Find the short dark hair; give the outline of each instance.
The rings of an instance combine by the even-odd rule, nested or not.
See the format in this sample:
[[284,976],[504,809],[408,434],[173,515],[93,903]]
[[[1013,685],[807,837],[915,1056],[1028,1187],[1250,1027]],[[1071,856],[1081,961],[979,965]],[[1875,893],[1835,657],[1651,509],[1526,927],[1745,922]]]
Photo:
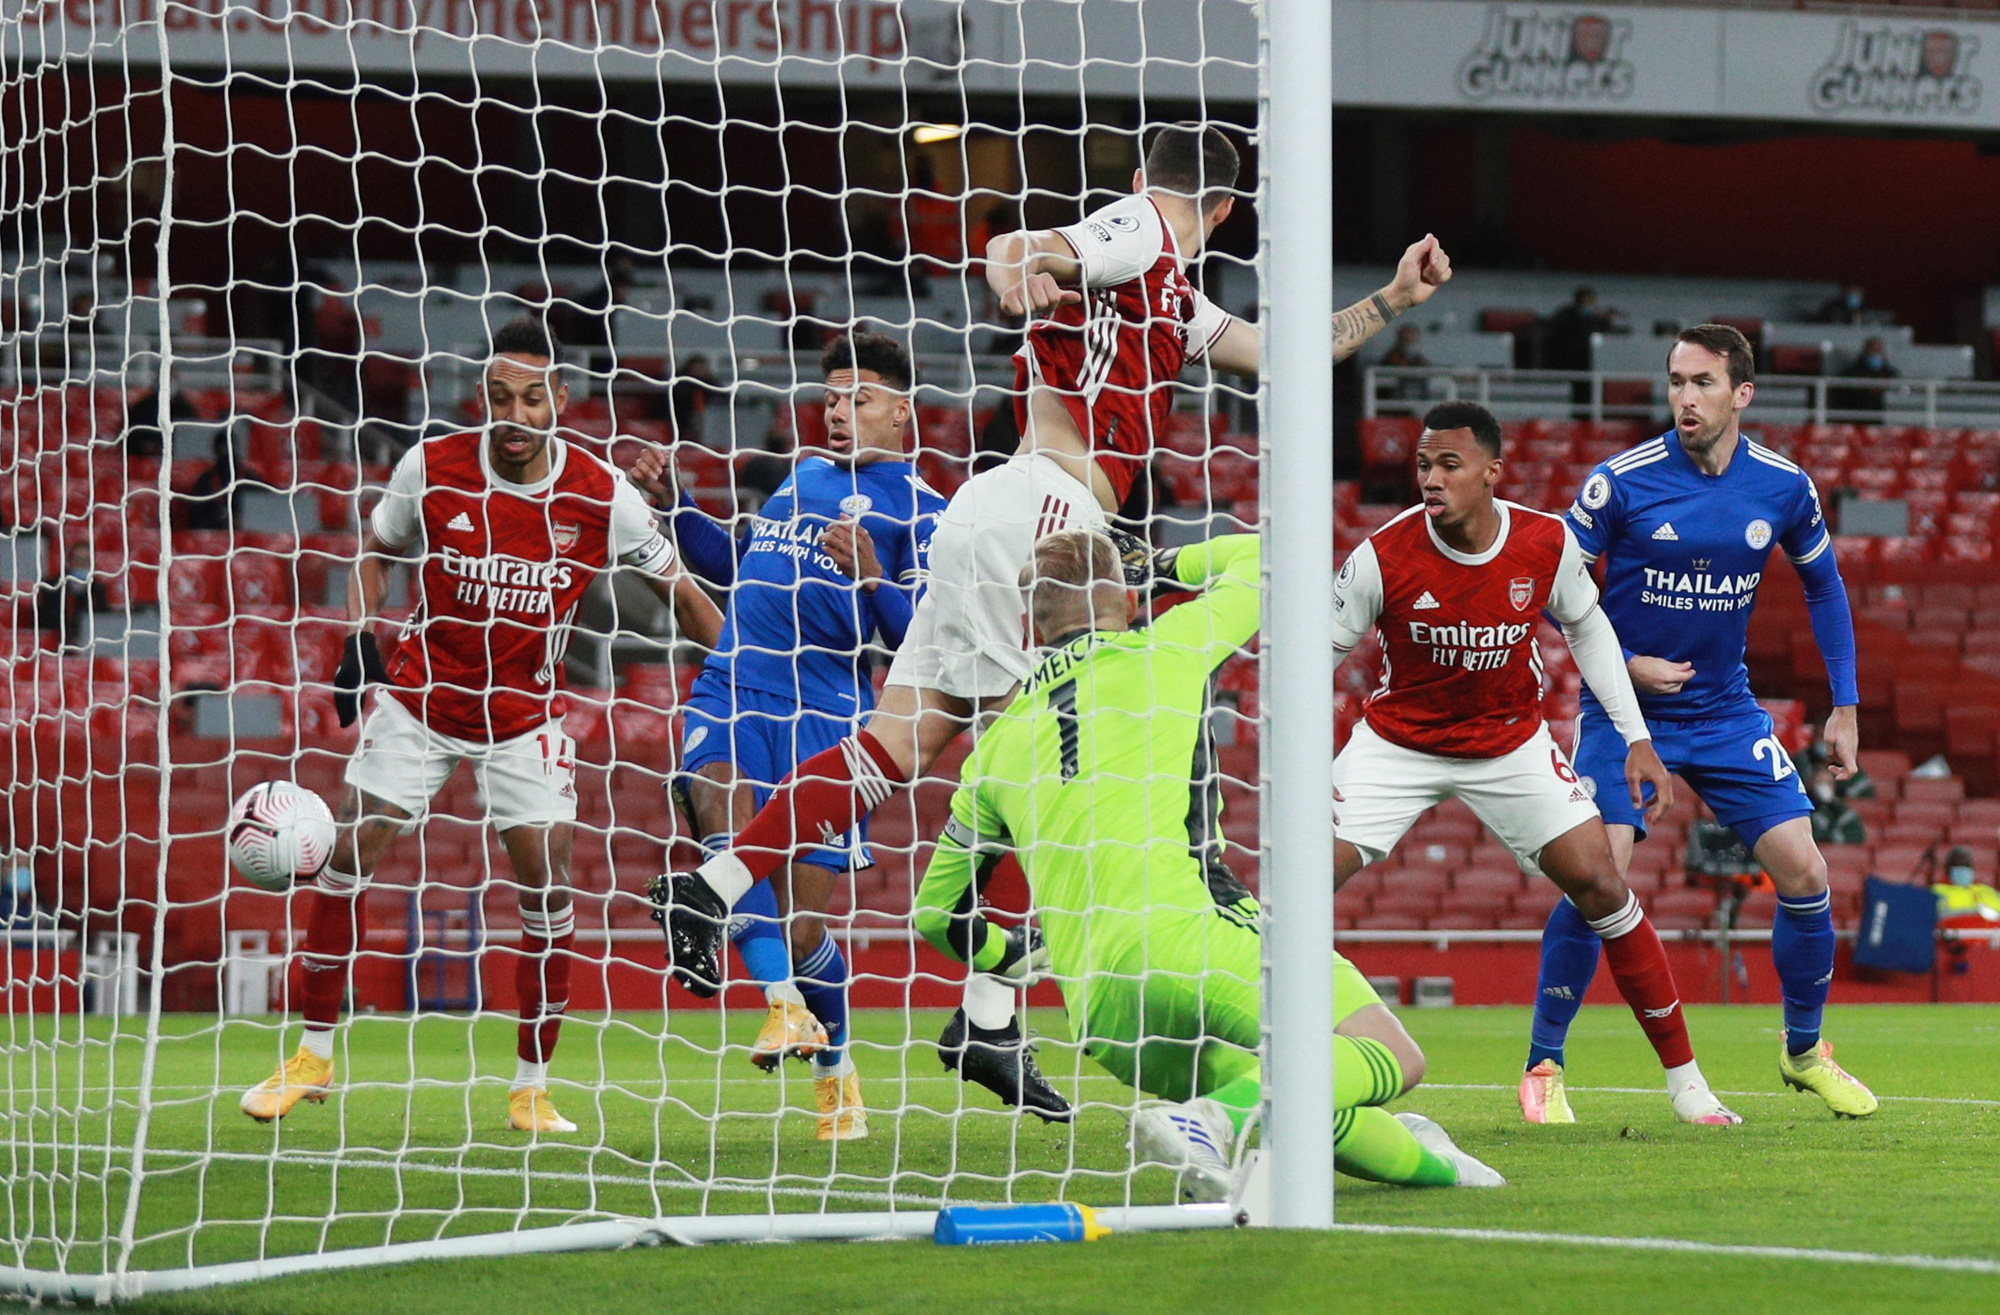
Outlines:
[[492,336],[489,356],[514,355],[544,358],[554,363],[560,360],[561,345],[556,334],[541,317],[533,315],[522,315],[501,325]]
[[1462,400],[1444,402],[1434,406],[1424,415],[1422,423],[1425,430],[1435,432],[1463,429],[1469,430],[1480,447],[1493,459],[1502,456],[1502,430],[1498,421],[1490,411],[1476,403]]
[[1220,128],[1190,120],[1159,127],[1145,156],[1143,171],[1147,186],[1198,198],[1199,207],[1205,215],[1233,194],[1240,170],[1240,157],[1236,147]]
[[908,391],[914,383],[914,373],[909,353],[901,343],[886,335],[861,330],[836,336],[824,349],[820,362],[823,377],[843,369],[871,371],[900,391]]
[[1755,359],[1753,350],[1744,334],[1738,329],[1730,325],[1707,323],[1684,329],[1678,334],[1669,350],[1668,360],[1670,365],[1673,348],[1684,343],[1698,346],[1716,355],[1725,357],[1732,388],[1755,380]]

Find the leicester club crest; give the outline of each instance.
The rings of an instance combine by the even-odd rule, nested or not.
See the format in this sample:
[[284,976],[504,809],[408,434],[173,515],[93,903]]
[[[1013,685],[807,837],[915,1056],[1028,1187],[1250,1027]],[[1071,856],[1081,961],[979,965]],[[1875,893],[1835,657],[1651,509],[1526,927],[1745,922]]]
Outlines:
[[1514,578],[1509,584],[1509,600],[1518,611],[1525,611],[1532,600],[1534,589],[1534,582],[1531,577]]

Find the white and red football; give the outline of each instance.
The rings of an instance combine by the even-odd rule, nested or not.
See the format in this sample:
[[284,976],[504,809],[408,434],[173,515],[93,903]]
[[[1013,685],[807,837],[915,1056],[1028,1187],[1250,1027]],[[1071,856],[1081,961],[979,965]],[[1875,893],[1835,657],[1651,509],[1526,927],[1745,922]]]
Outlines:
[[325,802],[316,794],[293,783],[283,780],[262,782],[246,791],[231,809],[225,834],[227,851],[233,866],[246,880],[266,890],[285,891],[297,880],[311,880],[325,867],[331,856],[335,838],[335,819]]

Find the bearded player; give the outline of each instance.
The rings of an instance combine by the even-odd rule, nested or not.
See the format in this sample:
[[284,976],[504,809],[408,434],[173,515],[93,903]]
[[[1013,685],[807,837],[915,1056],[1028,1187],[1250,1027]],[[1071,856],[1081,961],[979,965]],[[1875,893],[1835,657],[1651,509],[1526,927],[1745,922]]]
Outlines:
[[[340,724],[353,724],[367,683],[382,683],[344,776],[348,786],[334,855],[318,879],[303,950],[305,1031],[300,1049],[240,1100],[243,1111],[261,1122],[284,1117],[300,1099],[322,1103],[335,1084],[334,1039],[350,963],[365,934],[364,889],[390,843],[420,822],[431,800],[462,760],[471,762],[485,807],[518,881],[523,940],[516,967],[520,1021],[508,1126],[533,1133],[574,1132],[547,1096],[547,1071],[568,999],[575,920],[567,883],[577,805],[572,741],[564,732],[563,658],[577,606],[599,573],[619,565],[636,569],[670,603],[689,637],[712,646],[721,616],[679,565],[639,491],[610,466],[556,433],[568,396],[557,367],[558,345],[542,321],[522,317],[501,327],[493,339],[479,394],[488,421],[482,428],[422,442],[401,458],[369,522],[347,604],[353,624],[334,683]],[[386,669],[372,628],[383,597],[383,558],[416,546],[421,551],[417,604]]]
[[[1159,129],[1133,182],[1134,194],[1066,228],[1005,234],[988,245],[987,278],[1004,310],[1032,319],[1016,368],[1022,448],[1009,463],[971,479],[954,494],[933,538],[928,587],[887,678],[883,700],[863,729],[802,764],[725,853],[671,882],[669,954],[679,980],[699,994],[715,991],[722,926],[736,901],[821,833],[838,834],[928,768],[976,714],[1003,709],[1033,667],[1018,577],[1039,537],[1063,529],[1101,530],[1147,464],[1183,366],[1193,361],[1252,376],[1259,367],[1259,331],[1214,306],[1188,278],[1188,264],[1233,211],[1239,156],[1226,135],[1215,127],[1172,125]],[[939,1044],[947,1067],[1044,1117],[1068,1117],[1067,1102],[1041,1079],[1020,1039],[1012,984],[976,974]],[[1450,276],[1449,260],[1431,237],[1405,252],[1391,285],[1335,317],[1335,359],[1349,355],[1397,314],[1427,300]],[[1144,569],[1144,549],[1132,544],[1133,565]]]
[[[872,655],[896,649],[907,632],[935,521],[946,501],[923,481],[904,449],[912,411],[913,368],[904,347],[884,335],[856,332],[837,338],[822,354],[827,451],[804,456],[738,539],[681,493],[671,521],[683,558],[701,577],[732,590],[721,637],[683,707],[683,753],[674,789],[706,852],[719,853],[799,761],[838,743],[873,705]],[[822,920],[842,875],[872,866],[864,820],[755,886],[735,907],[730,932],[750,978],[764,988],[769,1012],[749,1057],[759,1067],[773,1071],[788,1055],[811,1059],[820,1140],[864,1139],[869,1129],[858,1074],[846,1050],[848,965]],[[662,500],[673,500],[666,453],[653,448],[633,466],[633,480]]]
[[[1171,561],[1175,580],[1203,592],[1165,612],[1143,633],[1129,629],[1136,606],[1109,538],[1067,530],[1039,541],[1022,581],[1041,658],[1015,702],[979,735],[914,905],[917,928],[943,954],[1005,977],[1028,977],[1035,967],[1019,938],[1000,932],[978,910],[976,869],[1013,852],[1031,885],[1074,1035],[1089,1055],[1125,1084],[1154,1097],[1133,1115],[1135,1149],[1181,1172],[1183,1194],[1202,1201],[1228,1197],[1233,1153],[1261,1108],[1261,943],[1257,902],[1220,861],[1220,805],[1208,718],[1212,672],[1255,634],[1261,617],[1257,536],[1229,535],[1183,549]],[[1413,1113],[1393,1118],[1379,1107],[1417,1085],[1423,1054],[1353,966],[1335,955],[1335,1153],[1342,1171],[1379,1181],[1428,1186],[1502,1186],[1500,1175],[1456,1147],[1436,1124]]]
[[[1782,549],[1803,583],[1813,632],[1827,669],[1833,705],[1824,733],[1835,779],[1853,775],[1858,744],[1855,644],[1848,601],[1816,488],[1800,467],[1741,436],[1740,417],[1754,395],[1753,354],[1741,332],[1728,326],[1702,325],[1683,331],[1670,349],[1667,375],[1676,429],[1606,460],[1590,475],[1566,517],[1588,560],[1604,562],[1604,599],[1622,640],[1641,709],[1664,759],[1743,842],[1777,888],[1771,952],[1782,995],[1784,1025],[1777,1067],[1782,1083],[1819,1096],[1836,1116],[1864,1118],[1878,1109],[1872,1092],[1838,1065],[1820,1031],[1836,946],[1826,865],[1811,835],[1811,802],[1773,725],[1749,689],[1744,657],[1755,596],[1774,545]],[[1564,1041],[1595,970],[1597,951],[1570,904],[1560,904],[1545,928],[1531,1047],[1520,1090],[1524,1116],[1531,1122],[1574,1122],[1564,1088]],[[1614,754],[1604,705],[1586,693],[1578,730],[1577,769],[1587,780],[1603,780]],[[1615,793],[1599,799],[1621,873],[1645,831],[1646,811]]]
[[1337,884],[1388,855],[1424,811],[1447,798],[1460,797],[1527,870],[1552,879],[1603,946],[1617,984],[1663,1064],[1674,1114],[1685,1123],[1723,1125],[1741,1122],[1711,1092],[1696,1063],[1664,947],[1616,864],[1599,810],[1542,721],[1543,679],[1534,631],[1544,609],[1561,625],[1579,670],[1625,747],[1621,772],[1636,808],[1643,787],[1653,789],[1655,812],[1671,805],[1671,781],[1652,746],[1612,625],[1602,609],[1581,548],[1562,520],[1493,497],[1502,472],[1500,426],[1488,411],[1473,403],[1451,402],[1430,409],[1416,451],[1421,502],[1373,533],[1342,565],[1335,583],[1335,653],[1343,659],[1373,626],[1381,630],[1384,675],[1333,772],[1342,803],[1336,848]]

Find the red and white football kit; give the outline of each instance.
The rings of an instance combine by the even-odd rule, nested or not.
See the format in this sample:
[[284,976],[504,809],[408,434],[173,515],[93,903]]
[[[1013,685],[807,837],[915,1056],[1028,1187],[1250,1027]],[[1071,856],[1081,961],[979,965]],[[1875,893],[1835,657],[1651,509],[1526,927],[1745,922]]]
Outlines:
[[[1058,307],[1031,326],[1017,359],[1016,417],[1026,433],[1029,385],[1047,388],[1066,407],[1121,502],[1147,466],[1157,428],[1173,405],[1173,385],[1186,362],[1202,358],[1231,320],[1186,278],[1186,261],[1153,199],[1140,193],[1104,207],[1078,224],[1055,230],[1074,250],[1081,267],[1082,301]],[[1104,529],[1105,517],[1092,490],[1047,456],[1030,450],[960,486],[939,519],[929,553],[927,586],[886,680],[890,684],[935,689],[968,700],[998,698],[1024,679],[1033,668],[1018,577],[1038,537],[1065,529]]]
[[1081,267],[1082,300],[1059,306],[1032,324],[1016,360],[1016,417],[1025,433],[1027,389],[1031,381],[1051,389],[1067,408],[1121,504],[1152,456],[1155,432],[1172,408],[1175,383],[1187,362],[1202,359],[1232,321],[1186,277],[1186,261],[1173,231],[1149,194],[1127,196],[1092,213],[1078,224],[1053,230],[1071,246]]
[[547,825],[576,816],[573,741],[564,734],[563,658],[581,597],[602,570],[621,563],[666,580],[678,574],[675,551],[637,490],[615,468],[564,440],[551,441],[551,472],[533,485],[516,485],[498,477],[488,464],[484,434],[467,432],[422,442],[400,460],[370,522],[375,536],[393,549],[423,543],[417,602],[388,666],[389,685],[375,701],[345,779],[366,793],[419,817],[461,759],[473,761],[482,796],[496,826]]
[[1648,737],[1618,644],[1578,544],[1559,518],[1499,500],[1500,533],[1486,552],[1465,555],[1442,542],[1421,506],[1403,512],[1362,543],[1341,567],[1335,586],[1335,660],[1343,659],[1372,627],[1380,626],[1383,648],[1383,679],[1335,766],[1340,836],[1373,862],[1387,855],[1426,809],[1455,794],[1511,849],[1525,870],[1537,873],[1536,856],[1550,841],[1598,815],[1594,802],[1542,721],[1543,668],[1535,637],[1538,616],[1546,609],[1563,628],[1582,675],[1629,744]]

